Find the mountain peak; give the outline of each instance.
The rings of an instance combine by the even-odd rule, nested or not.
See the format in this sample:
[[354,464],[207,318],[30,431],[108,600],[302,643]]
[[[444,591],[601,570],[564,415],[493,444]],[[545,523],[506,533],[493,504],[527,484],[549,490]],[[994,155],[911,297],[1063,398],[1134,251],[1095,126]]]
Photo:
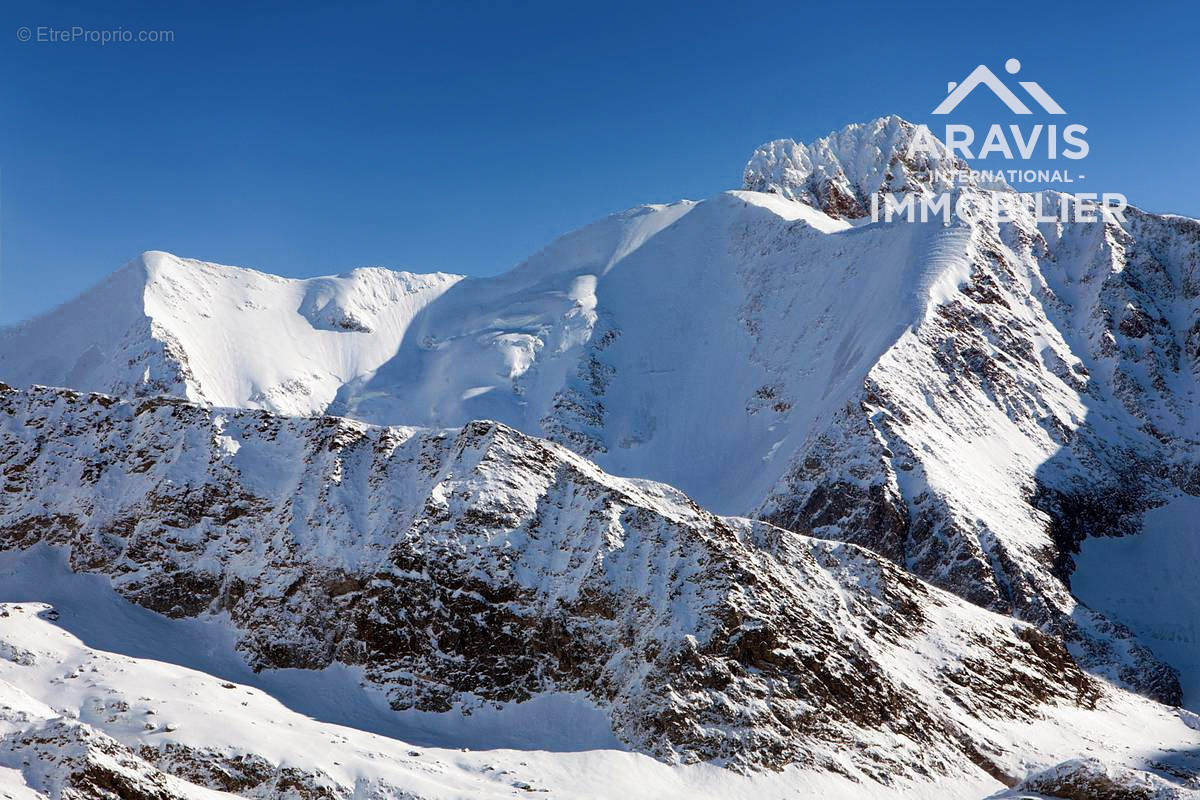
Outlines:
[[891,193],[912,192],[923,194],[950,190],[954,187],[953,172],[968,169],[966,163],[952,155],[942,142],[931,136],[935,153],[914,150],[911,145],[919,127],[896,115],[890,115],[864,123],[851,124],[807,145],[788,139],[780,139],[765,143],[755,150],[744,170],[744,185],[747,190],[777,194],[817,207],[833,217],[854,219],[869,216],[871,194],[878,192]]

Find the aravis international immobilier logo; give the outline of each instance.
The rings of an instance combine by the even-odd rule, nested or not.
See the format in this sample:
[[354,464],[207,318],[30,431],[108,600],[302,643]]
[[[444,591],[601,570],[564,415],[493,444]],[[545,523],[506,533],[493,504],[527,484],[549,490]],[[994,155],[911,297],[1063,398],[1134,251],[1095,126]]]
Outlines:
[[[969,95],[978,87],[983,86],[988,88],[1015,114],[1028,115],[1033,113],[1025,103],[985,65],[979,65],[961,83],[949,82],[947,88],[947,96],[931,113],[935,115],[945,115],[950,113]],[[1019,85],[1039,104],[1046,113],[1053,115],[1065,115],[1066,111],[1035,81],[1020,81]],[[1006,63],[1006,72],[1014,75],[1020,71],[1021,67],[1020,61],[1011,57]]]
[[[1047,199],[1041,189],[1070,185],[1086,176],[1077,169],[1090,153],[1086,125],[1070,121],[1067,110],[1036,80],[1017,80],[1017,91],[985,64],[979,64],[961,81],[948,81],[945,95],[930,113],[936,117],[950,117],[968,97],[979,92],[989,93],[1007,113],[1020,117],[1046,116],[1045,122],[992,122],[981,136],[975,125],[948,119],[941,134],[944,150],[928,125],[919,125],[908,148],[909,157],[921,152],[939,164],[945,151],[954,162],[985,161],[998,158],[1006,162],[1002,168],[945,167],[944,183],[952,185],[996,186],[1001,184],[1018,190],[1023,185],[1036,184],[1039,191],[1029,190],[1038,222],[1091,222],[1111,219],[1122,222],[1127,200],[1121,193],[1059,192],[1055,209],[1042,209]],[[957,214],[962,193],[949,192],[918,197],[881,193],[872,197],[872,219],[890,221],[899,217],[911,221],[941,217],[948,223],[951,211]],[[1003,70],[1014,77],[1023,70],[1021,61],[1009,57]],[[1001,199],[995,195],[994,204],[1001,221],[1005,221]]]

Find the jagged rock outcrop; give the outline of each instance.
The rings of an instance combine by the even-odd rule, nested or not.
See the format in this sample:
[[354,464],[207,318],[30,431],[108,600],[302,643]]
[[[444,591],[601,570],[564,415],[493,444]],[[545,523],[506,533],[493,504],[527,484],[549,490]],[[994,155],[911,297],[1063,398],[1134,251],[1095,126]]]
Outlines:
[[914,146],[914,138],[919,135],[918,127],[895,115],[862,124],[854,124],[807,145],[788,139],[773,140],[756,149],[744,170],[744,185],[747,190],[776,194],[817,208],[835,219],[860,219],[871,215],[872,195],[905,194],[924,196],[950,191],[960,184],[975,185],[966,163],[949,152],[942,143],[925,130],[926,138]]
[[1040,796],[1070,800],[1184,800],[1200,797],[1200,787],[1193,778],[1184,786],[1173,784],[1150,772],[1112,766],[1094,758],[1079,758],[1060,764],[1022,781],[1012,796],[1036,792]]

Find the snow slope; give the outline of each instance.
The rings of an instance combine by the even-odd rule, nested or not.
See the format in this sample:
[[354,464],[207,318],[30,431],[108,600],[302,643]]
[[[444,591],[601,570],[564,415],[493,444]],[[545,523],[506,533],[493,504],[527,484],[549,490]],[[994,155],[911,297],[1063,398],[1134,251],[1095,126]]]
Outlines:
[[607,716],[583,695],[547,694],[523,704],[508,703],[476,709],[470,716],[391,709],[379,694],[364,691],[362,669],[333,664],[323,669],[281,669],[253,670],[237,650],[237,634],[225,623],[165,617],[128,601],[114,591],[105,576],[73,573],[63,551],[39,544],[26,550],[0,552],[0,576],[6,597],[31,599],[52,605],[61,616],[55,622],[94,649],[107,650],[138,659],[149,659],[189,667],[217,678],[257,689],[299,714],[325,722],[355,728],[421,746],[449,748],[547,750],[561,752],[596,749],[625,749],[613,734]]
[[[456,426],[484,417],[561,441],[616,473],[653,477],[679,486],[720,512],[749,511],[787,467],[778,445],[796,441],[861,383],[869,367],[922,312],[926,252],[939,246],[936,230],[856,231],[850,246],[835,236],[850,226],[798,202],[760,193],[730,192],[702,203],[649,206],[612,217],[564,238],[510,273],[486,280],[359,271],[346,278],[299,282],[150,253],[111,281],[136,287],[145,273],[145,313],[159,334],[145,349],[165,348],[151,372],[184,376],[138,383],[144,360],[133,357],[128,334],[87,335],[102,306],[123,303],[98,290],[48,318],[35,320],[0,336],[0,374],[15,385],[64,385],[125,395],[165,391],[220,406],[263,408],[289,414],[334,412],[378,423]],[[338,306],[340,317],[370,319],[376,333],[315,327],[304,303],[328,284],[363,293],[368,280],[412,286],[427,281],[431,288],[401,292],[398,308],[382,288],[373,316]],[[63,315],[78,320],[79,344],[55,334]],[[780,399],[782,372],[792,373],[789,398]],[[793,354],[783,363],[768,363],[780,351]],[[771,326],[766,335],[751,335],[756,326]],[[857,289],[869,272],[870,291]]]
[[[772,480],[772,465],[762,459],[791,426],[766,404],[761,414],[747,409],[770,378],[758,361],[742,321],[746,267],[744,246],[788,230],[812,243],[847,226],[802,205],[763,195],[730,192],[705,202],[641,211],[631,218],[617,217],[568,237],[508,275],[487,281],[462,282],[431,307],[395,359],[359,385],[348,386],[332,410],[369,421],[458,426],[473,418],[490,418],[563,442],[615,473],[653,477],[680,487],[717,511],[745,510]],[[637,226],[638,247],[609,249],[610,226]],[[573,255],[598,249],[606,254],[602,264]],[[653,220],[654,236],[643,235],[648,219]]]

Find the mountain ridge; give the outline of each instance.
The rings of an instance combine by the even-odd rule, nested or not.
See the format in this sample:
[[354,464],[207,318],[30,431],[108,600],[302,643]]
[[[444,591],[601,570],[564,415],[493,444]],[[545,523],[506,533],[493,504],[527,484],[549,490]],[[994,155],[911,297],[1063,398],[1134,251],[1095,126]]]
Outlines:
[[[1050,767],[1066,754],[1047,743],[1018,746],[1021,727],[1052,718],[1078,735],[1073,708],[1097,724],[1115,706],[1149,721],[1170,711],[1111,688],[1080,671],[1062,644],[1033,627],[978,608],[926,585],[865,548],[798,536],[760,522],[712,516],[668,486],[609,477],[568,450],[494,423],[477,422],[460,431],[378,428],[339,418],[286,418],[255,411],[210,410],[177,399],[134,400],[48,389],[22,391],[0,388],[0,451],[8,467],[0,503],[0,537],[10,550],[48,544],[65,550],[75,571],[104,574],[124,597],[173,618],[225,619],[238,633],[238,649],[253,667],[321,669],[333,661],[361,666],[394,708],[451,712],[465,699],[474,705],[530,699],[551,690],[586,691],[610,715],[614,732],[637,750],[674,762],[714,761],[738,770],[799,767],[881,782],[933,774],[957,781],[985,774],[1014,784],[1023,776],[1013,759],[1039,758]],[[857,754],[838,748],[846,738],[875,744]],[[1173,736],[1192,736],[1180,721]]]

